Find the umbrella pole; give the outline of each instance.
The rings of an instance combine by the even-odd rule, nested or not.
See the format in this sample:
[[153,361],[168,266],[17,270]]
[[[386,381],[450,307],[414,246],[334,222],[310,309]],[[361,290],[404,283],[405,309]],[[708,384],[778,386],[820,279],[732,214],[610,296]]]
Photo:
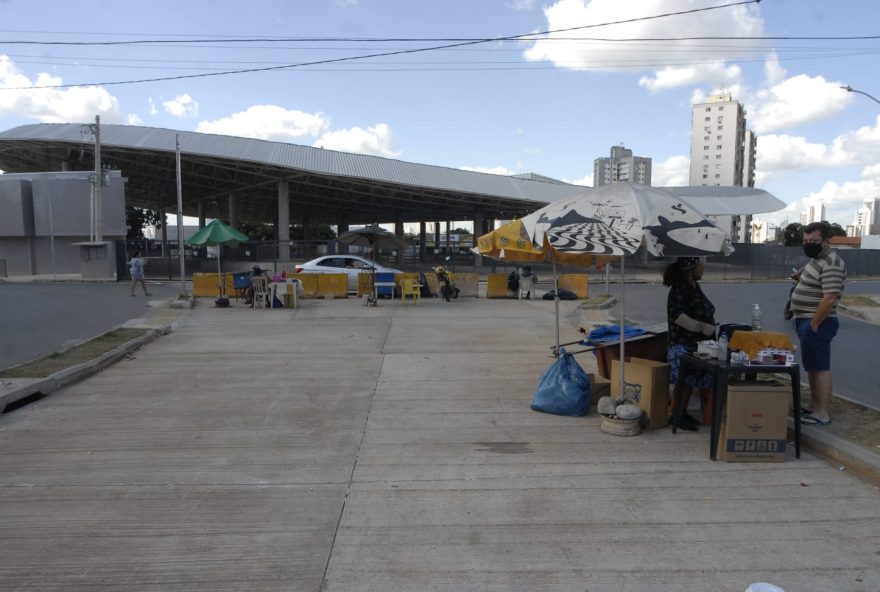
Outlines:
[[625,255],[622,255],[620,261],[620,279],[621,283],[620,290],[621,296],[619,320],[620,338],[619,337],[620,345],[619,349],[620,359],[620,375],[619,377],[621,398],[625,393],[625,374],[624,370],[625,362],[625,344],[624,340],[625,308]]
[[218,262],[218,285],[219,297],[221,300],[224,296],[224,284],[223,277],[221,271],[221,261],[222,245],[218,245],[218,254],[217,258]]
[[555,307],[556,329],[556,351],[559,352],[560,342],[559,298],[558,291],[558,283],[556,266],[555,253],[552,256],[552,266],[554,282],[554,299]]

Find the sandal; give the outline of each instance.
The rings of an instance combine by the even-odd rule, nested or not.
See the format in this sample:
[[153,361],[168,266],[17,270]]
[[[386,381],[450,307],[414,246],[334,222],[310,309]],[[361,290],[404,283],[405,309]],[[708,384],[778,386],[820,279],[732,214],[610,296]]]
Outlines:
[[822,420],[811,415],[807,415],[801,418],[801,424],[810,426],[819,427],[827,426],[831,424],[831,419],[826,420]]

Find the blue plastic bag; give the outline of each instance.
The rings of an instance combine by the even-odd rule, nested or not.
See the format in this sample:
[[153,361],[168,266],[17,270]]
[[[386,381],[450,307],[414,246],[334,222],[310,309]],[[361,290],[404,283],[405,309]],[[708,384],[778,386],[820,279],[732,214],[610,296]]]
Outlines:
[[560,348],[560,356],[540,377],[531,408],[536,411],[565,416],[582,416],[587,414],[591,403],[591,385],[589,377],[574,359],[573,355],[566,352],[564,348]]

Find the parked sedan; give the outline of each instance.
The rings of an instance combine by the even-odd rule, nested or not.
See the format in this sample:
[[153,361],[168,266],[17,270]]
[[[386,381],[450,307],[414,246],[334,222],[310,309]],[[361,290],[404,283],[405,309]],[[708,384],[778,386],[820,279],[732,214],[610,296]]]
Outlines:
[[375,268],[376,273],[403,273],[399,270],[383,266],[366,258],[352,255],[330,255],[321,257],[296,266],[296,272],[317,273],[346,273],[348,277],[347,283],[349,292],[357,292],[358,278],[360,273],[370,272]]

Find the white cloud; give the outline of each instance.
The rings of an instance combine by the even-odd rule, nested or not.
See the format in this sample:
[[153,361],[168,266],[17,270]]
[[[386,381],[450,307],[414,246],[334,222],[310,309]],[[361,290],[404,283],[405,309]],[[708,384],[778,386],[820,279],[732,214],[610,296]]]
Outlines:
[[273,141],[287,141],[317,136],[329,130],[329,120],[321,113],[308,113],[296,110],[288,110],[276,105],[254,105],[243,111],[217,120],[200,122],[196,128],[197,132],[220,134],[254,138]]
[[0,88],[20,88],[24,90],[3,90],[0,94],[0,115],[14,115],[35,119],[44,123],[83,122],[92,121],[96,115],[100,115],[105,123],[118,123],[122,121],[118,100],[103,88],[98,86],[40,89],[31,87],[56,85],[63,84],[63,79],[41,72],[33,82],[18,70],[8,56],[0,54]]
[[479,167],[463,166],[459,167],[461,170],[477,172],[498,175],[504,175],[508,176],[518,174],[516,171],[511,170],[506,167],[500,165],[493,167]]
[[507,6],[512,9],[518,11],[531,11],[534,7],[536,3],[536,0],[510,0],[507,2]]
[[770,131],[789,128],[830,117],[844,110],[852,100],[851,94],[840,89],[841,83],[828,81],[821,76],[812,77],[804,75],[797,75],[783,80],[769,88],[760,90],[752,100],[746,103],[749,108],[748,123],[756,132],[763,133]]
[[[724,84],[733,73],[718,64],[746,55],[741,44],[735,41],[714,41],[710,44],[699,40],[675,42],[617,42],[583,40],[569,41],[553,38],[598,37],[608,39],[682,37],[719,36],[741,37],[762,35],[765,27],[757,9],[745,5],[666,18],[662,18],[551,34],[548,39],[534,42],[523,54],[528,61],[549,61],[562,68],[579,69],[604,69],[659,70],[663,73],[652,79],[645,79],[644,85],[654,84],[658,89],[679,80],[683,85],[701,79],[713,84]],[[544,8],[548,31],[573,27],[617,21],[698,8],[705,4],[697,0],[641,0],[637,2],[621,2],[617,0],[560,0]],[[676,71],[681,63],[695,63],[680,72]],[[719,81],[718,75],[726,76]]]
[[862,206],[865,199],[877,196],[877,188],[874,180],[850,181],[841,184],[831,181],[827,182],[817,191],[805,194],[782,210],[766,216],[777,223],[784,220],[795,222],[799,220],[800,215],[809,205],[824,204],[826,209],[826,219],[831,222],[835,222],[844,227],[852,223],[856,211]]
[[325,132],[319,139],[314,142],[312,146],[335,150],[395,158],[401,155],[403,151],[393,151],[394,139],[390,128],[387,124],[381,123],[365,129],[358,127]]
[[522,150],[524,154],[531,155],[536,155],[540,154],[540,150],[537,148],[531,147],[527,147]]
[[594,178],[592,173],[590,173],[579,179],[571,180],[563,178],[562,181],[570,184],[589,187],[593,187]]
[[812,143],[800,136],[768,134],[758,136],[757,153],[757,168],[762,181],[772,173],[817,168],[836,168],[850,166],[861,166],[875,168],[880,161],[880,115],[873,126],[866,126],[837,136],[830,144]]
[[144,121],[136,114],[129,114],[126,118],[126,123],[129,125],[140,126],[144,124]]
[[652,174],[651,185],[657,187],[684,186],[689,185],[690,163],[690,157],[678,155],[670,157],[663,161],[652,163]]
[[741,83],[742,74],[741,69],[738,65],[726,65],[722,60],[710,63],[697,64],[692,66],[679,66],[667,67],[655,72],[654,77],[644,76],[639,80],[639,84],[652,92],[662,91],[677,87],[695,84],[705,81],[727,89]]
[[148,97],[149,111],[150,115],[153,116],[157,115],[159,111],[155,104],[154,100],[150,97],[149,99]]
[[862,171],[861,175],[865,178],[875,178],[880,179],[880,160],[878,162],[872,165],[866,166]]
[[778,55],[774,52],[769,55],[765,62],[765,70],[766,86],[772,86],[782,82],[787,74],[787,70],[780,65],[779,62]]
[[178,96],[171,100],[162,102],[163,109],[168,113],[178,118],[189,117],[197,117],[199,112],[199,104],[188,94],[178,95]]

